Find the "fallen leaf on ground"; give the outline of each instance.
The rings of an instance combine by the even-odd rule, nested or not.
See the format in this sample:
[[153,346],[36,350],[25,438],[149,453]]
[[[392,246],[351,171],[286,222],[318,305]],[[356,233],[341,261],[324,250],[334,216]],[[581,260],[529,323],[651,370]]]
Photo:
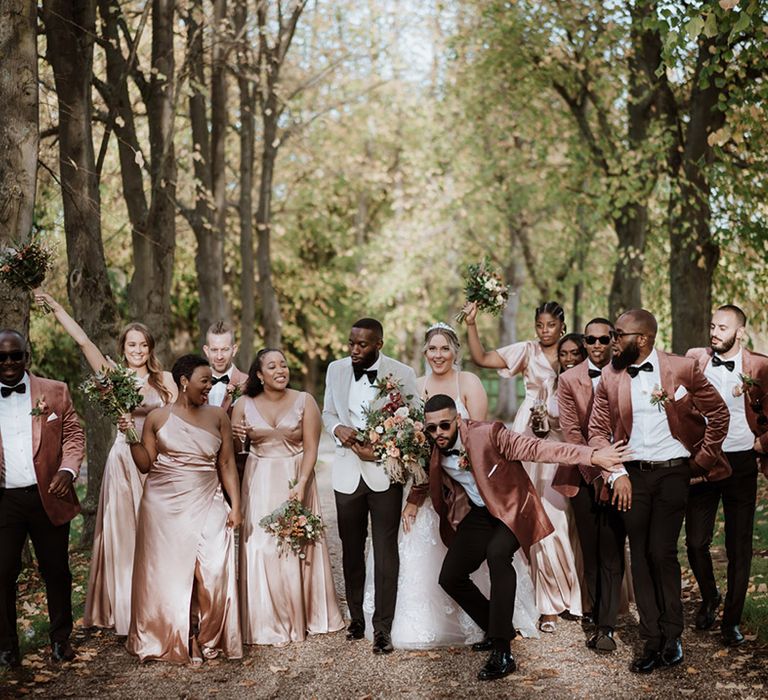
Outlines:
[[289,670],[288,667],[284,667],[271,665],[270,664],[269,669],[272,673],[277,673],[286,672]]

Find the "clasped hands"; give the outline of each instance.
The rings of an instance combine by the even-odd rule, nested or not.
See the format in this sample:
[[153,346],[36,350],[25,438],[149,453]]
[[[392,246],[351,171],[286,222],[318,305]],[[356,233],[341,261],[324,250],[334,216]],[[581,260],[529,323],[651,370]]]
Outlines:
[[370,443],[362,443],[357,440],[357,430],[349,426],[339,425],[334,429],[334,435],[344,447],[351,449],[362,461],[377,461],[377,458]]

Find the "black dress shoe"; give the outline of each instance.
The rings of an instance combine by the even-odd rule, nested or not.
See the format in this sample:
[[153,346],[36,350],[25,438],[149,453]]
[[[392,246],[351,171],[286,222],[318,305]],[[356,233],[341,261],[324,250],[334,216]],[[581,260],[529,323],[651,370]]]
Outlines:
[[721,638],[723,645],[731,647],[741,645],[745,640],[744,636],[737,625],[731,626],[721,626]]
[[679,637],[672,640],[668,640],[665,644],[660,655],[661,664],[666,667],[674,666],[680,664],[683,660],[683,650],[681,640]]
[[481,641],[473,644],[471,648],[473,652],[482,652],[491,651],[493,648],[493,640],[486,637]]
[[714,624],[717,617],[717,612],[722,600],[722,596],[718,594],[715,599],[702,601],[701,605],[697,613],[695,620],[695,626],[697,630],[710,630]]
[[21,665],[19,650],[0,650],[0,668],[17,668]]
[[595,621],[594,614],[591,612],[584,612],[581,618],[582,625],[594,625]]
[[356,640],[364,638],[365,634],[365,626],[363,622],[353,620],[348,627],[346,636],[347,640]]
[[597,633],[593,649],[600,653],[610,653],[616,650],[617,646],[613,635],[613,631],[609,629],[604,629]]
[[632,672],[640,674],[646,674],[650,673],[661,665],[660,655],[659,652],[646,650],[641,657],[636,658],[632,663],[630,669]]
[[492,651],[484,666],[478,674],[478,680],[493,680],[501,678],[513,673],[516,669],[516,663],[511,651],[502,651],[497,649]]
[[392,644],[390,634],[385,632],[375,632],[374,635],[373,647],[372,649],[373,653],[378,655],[383,654],[388,654],[393,652],[394,648]]
[[76,656],[75,652],[71,646],[69,641],[62,642],[52,642],[52,659],[57,662],[66,661],[72,661]]

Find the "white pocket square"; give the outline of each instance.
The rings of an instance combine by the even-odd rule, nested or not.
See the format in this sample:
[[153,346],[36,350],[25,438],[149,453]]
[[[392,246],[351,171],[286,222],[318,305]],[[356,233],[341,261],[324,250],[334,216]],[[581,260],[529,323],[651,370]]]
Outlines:
[[54,412],[52,412],[48,417],[46,420],[46,422],[50,422],[54,420],[58,419],[58,415]]
[[679,400],[685,396],[688,392],[686,388],[682,385],[680,385],[675,392],[674,397],[675,401]]

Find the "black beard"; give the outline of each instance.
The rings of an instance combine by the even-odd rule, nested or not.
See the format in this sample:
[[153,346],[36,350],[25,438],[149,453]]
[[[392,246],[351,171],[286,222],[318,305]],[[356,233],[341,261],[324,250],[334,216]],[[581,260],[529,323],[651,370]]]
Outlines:
[[736,335],[735,331],[731,338],[722,341],[721,345],[718,346],[713,343],[711,343],[712,350],[718,354],[724,354],[730,351],[733,347],[736,341]]
[[639,348],[635,342],[619,354],[617,355],[613,355],[611,362],[613,368],[620,371],[625,369],[636,362],[640,353]]
[[[458,428],[453,437],[450,441],[445,448],[440,448],[438,445],[438,449],[442,454],[449,450],[453,449],[457,441],[458,435]],[[433,441],[433,444],[437,445]]]

